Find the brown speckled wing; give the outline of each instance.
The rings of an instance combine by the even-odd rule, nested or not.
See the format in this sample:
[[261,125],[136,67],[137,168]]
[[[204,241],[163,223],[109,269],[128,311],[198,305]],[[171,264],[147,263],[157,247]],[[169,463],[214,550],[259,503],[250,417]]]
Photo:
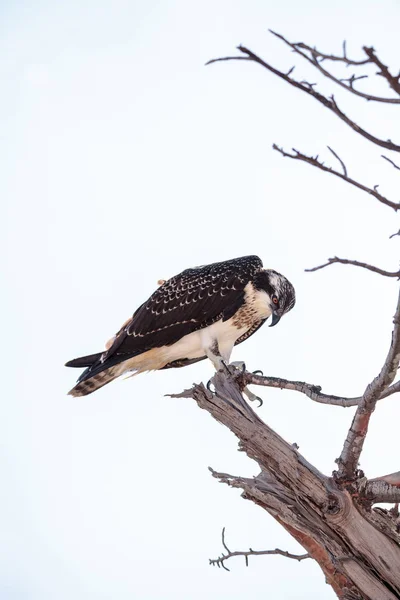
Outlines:
[[221,318],[227,321],[238,309],[244,301],[244,289],[247,284],[262,267],[262,261],[257,256],[249,256],[186,270],[165,282],[151,296],[135,313],[130,321],[120,331],[111,347],[102,359],[106,361],[117,353],[126,357],[154,348],[173,344],[187,334],[208,326]]

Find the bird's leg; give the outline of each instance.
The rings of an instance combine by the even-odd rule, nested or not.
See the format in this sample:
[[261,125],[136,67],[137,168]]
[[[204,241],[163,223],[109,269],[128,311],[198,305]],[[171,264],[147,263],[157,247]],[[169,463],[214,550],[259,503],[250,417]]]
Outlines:
[[[243,390],[243,394],[247,397],[249,401],[255,401],[259,402],[259,407],[261,407],[263,403],[263,400],[252,392],[250,390],[246,385]],[[243,372],[242,373],[246,371],[246,366],[244,362],[242,361],[235,361],[231,363],[231,366],[235,366],[234,367],[239,369]]]
[[212,363],[217,371],[226,368],[226,364],[221,355],[219,349],[217,340],[214,340],[211,346],[204,348],[205,353]]
[[[211,346],[204,349],[207,356],[213,364],[216,371],[222,370],[231,375],[233,374],[229,367],[232,366],[236,369],[236,363],[229,363],[230,355],[230,351],[221,352],[218,345],[218,341],[214,340]],[[243,362],[243,367],[243,371],[245,370],[245,366]]]
[[[205,347],[204,350],[205,353],[212,363],[216,371],[224,369],[228,368],[219,351],[218,343],[215,339],[210,347]],[[207,381],[207,389],[211,392],[210,385],[211,380]]]
[[[233,374],[229,367],[233,367],[243,373],[246,371],[246,364],[242,361],[236,361],[229,363],[230,354],[226,353],[222,357],[219,349],[217,340],[214,340],[213,344],[209,347],[204,349],[206,354],[213,364],[216,370],[224,370],[231,375]],[[263,403],[263,400],[252,392],[245,386],[242,392],[251,402],[257,401],[261,407]],[[207,388],[209,389],[210,382],[207,382]]]
[[[212,344],[204,348],[204,352],[211,361],[217,371],[222,371],[238,380],[240,390],[242,391],[242,385],[240,385],[240,377],[245,370],[245,365],[241,362],[242,369],[239,370],[236,364],[229,364],[230,352],[224,352],[222,355],[219,349],[217,340],[214,340]],[[254,419],[254,413],[252,412],[240,392],[237,396],[233,405],[230,400],[215,389],[211,390],[212,378],[207,383],[207,389],[225,402],[230,406],[237,409],[239,404],[239,410],[247,418],[250,413],[252,419]],[[248,396],[250,400],[258,399],[261,405],[262,401],[245,388],[244,393]]]

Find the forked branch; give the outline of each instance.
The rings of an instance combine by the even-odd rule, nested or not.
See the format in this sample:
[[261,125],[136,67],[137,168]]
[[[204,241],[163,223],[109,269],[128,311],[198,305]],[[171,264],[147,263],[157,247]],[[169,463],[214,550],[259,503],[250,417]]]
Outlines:
[[222,544],[227,553],[228,554],[223,554],[215,559],[209,559],[209,564],[213,566],[221,567],[227,571],[231,570],[225,566],[225,561],[233,557],[242,556],[244,557],[246,566],[248,566],[248,560],[249,556],[270,555],[280,555],[294,560],[301,561],[311,557],[309,554],[296,555],[277,548],[273,550],[265,550],[257,551],[250,548],[248,551],[230,551],[225,540],[225,526],[222,530]]
[[328,147],[341,164],[343,172],[337,171],[321,162],[318,155],[314,157],[306,155],[293,148],[293,154],[290,153],[284,150],[276,144],[273,144],[273,149],[279,152],[282,156],[308,163],[309,164],[323,171],[334,175],[367,193],[373,196],[380,202],[392,208],[396,211],[400,209],[400,203],[396,203],[388,199],[377,191],[377,186],[370,188],[349,177],[344,162],[340,158],[332,149]]
[[[347,45],[345,39],[342,44],[343,53],[342,56],[331,54],[322,53],[315,48],[311,48],[316,55],[319,62],[329,61],[336,62],[345,63],[346,67],[351,66],[361,66],[370,63],[370,59],[355,60],[348,58],[347,53]],[[296,44],[299,47],[309,48],[310,47],[301,42]],[[280,37],[276,33],[270,30],[271,33]]]
[[380,61],[377,56],[373,54],[375,61],[367,50],[374,52],[373,49],[362,48],[369,58],[359,61],[355,61],[348,58],[346,52],[346,44],[343,45],[343,56],[327,55],[308,45],[302,42],[292,43],[279,33],[270,30],[271,33],[290,47],[297,54],[301,56],[321,73],[325,77],[333,81],[337,84],[351,93],[369,101],[374,101],[383,103],[400,104],[400,99],[375,96],[361,91],[354,87],[355,82],[362,79],[368,78],[368,75],[358,75],[352,74],[349,78],[341,79],[335,76],[321,65],[325,61],[333,61],[345,63],[346,67],[351,65],[356,67],[379,62],[385,70],[379,74],[385,76],[389,84],[395,92],[396,78],[392,77],[388,70]]
[[238,50],[246,56],[232,56],[210,60],[207,64],[211,64],[217,62],[235,60],[249,60],[260,65],[280,78],[284,80],[294,87],[302,91],[311,96],[321,104],[336,115],[342,121],[359,134],[373,143],[379,146],[393,151],[400,152],[400,146],[394,143],[390,140],[384,140],[375,136],[361,127],[354,121],[347,116],[338,106],[333,95],[328,98],[315,90],[315,84],[310,84],[309,82],[296,80],[290,76],[291,71],[284,73],[262,59],[250,50],[243,46],[239,46]]

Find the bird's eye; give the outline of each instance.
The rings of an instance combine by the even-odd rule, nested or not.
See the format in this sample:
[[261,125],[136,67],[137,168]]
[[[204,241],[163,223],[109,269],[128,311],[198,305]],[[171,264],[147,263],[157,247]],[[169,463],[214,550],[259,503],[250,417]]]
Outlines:
[[272,297],[272,301],[276,306],[279,302],[279,301],[276,295],[275,295],[273,296]]

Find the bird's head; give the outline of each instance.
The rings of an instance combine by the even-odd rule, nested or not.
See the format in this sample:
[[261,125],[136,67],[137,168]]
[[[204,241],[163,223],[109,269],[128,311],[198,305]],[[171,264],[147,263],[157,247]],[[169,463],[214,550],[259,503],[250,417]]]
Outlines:
[[266,295],[265,299],[272,314],[272,321],[270,326],[276,325],[284,314],[290,311],[295,304],[295,291],[293,286],[282,274],[270,269],[266,269],[258,272],[253,282],[257,290],[264,291]]

